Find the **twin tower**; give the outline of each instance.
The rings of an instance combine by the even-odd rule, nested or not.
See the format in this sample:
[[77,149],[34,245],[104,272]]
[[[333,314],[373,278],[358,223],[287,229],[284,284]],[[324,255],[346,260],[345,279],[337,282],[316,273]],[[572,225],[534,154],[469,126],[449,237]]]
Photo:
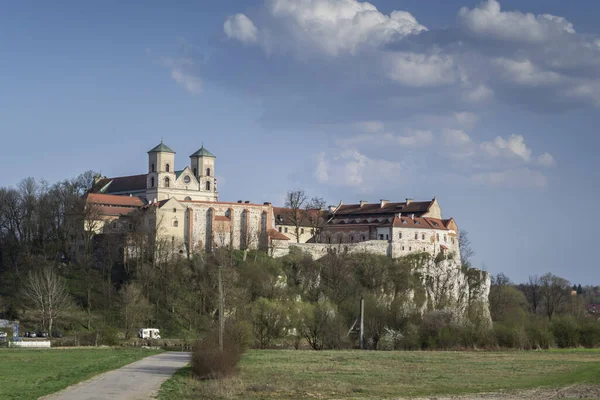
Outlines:
[[175,170],[175,152],[162,142],[148,152],[148,170],[146,188],[146,195],[148,200],[156,199],[158,201],[174,198],[180,201],[218,201],[217,180],[214,176],[215,168],[215,156],[202,146],[198,151],[190,155],[190,165],[180,170]]

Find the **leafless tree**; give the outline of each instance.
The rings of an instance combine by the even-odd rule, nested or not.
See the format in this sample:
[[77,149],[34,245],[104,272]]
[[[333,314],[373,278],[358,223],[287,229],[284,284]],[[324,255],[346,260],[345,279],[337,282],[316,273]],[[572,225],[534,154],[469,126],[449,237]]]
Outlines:
[[521,286],[529,305],[531,313],[537,314],[540,306],[541,298],[541,293],[540,278],[536,275],[532,275],[534,276],[529,276],[528,283]]
[[315,243],[319,243],[320,234],[326,222],[323,211],[326,206],[326,202],[323,198],[317,197],[312,197],[306,205],[305,209],[306,219],[310,225]]
[[549,320],[551,320],[553,316],[560,308],[566,300],[570,290],[570,283],[565,279],[554,275],[550,273],[548,273],[540,277],[540,291],[542,303],[544,307]]
[[467,267],[471,267],[471,259],[475,254],[474,250],[472,249],[470,240],[468,236],[468,231],[460,230],[458,235],[459,249],[461,256],[461,264]]
[[72,303],[70,296],[63,281],[53,267],[49,265],[42,266],[44,267],[29,271],[21,289],[22,296],[27,307],[40,315],[42,322],[42,326],[51,336],[53,327],[54,321],[65,313],[70,307]]
[[288,191],[286,196],[285,207],[288,208],[288,215],[291,222],[294,227],[296,239],[297,243],[300,243],[300,229],[302,224],[306,222],[305,213],[305,207],[307,203],[307,197],[305,193],[302,189]]
[[127,340],[135,330],[135,328],[147,320],[151,314],[151,306],[147,298],[142,293],[139,287],[135,283],[131,283],[122,287],[119,293],[119,301],[123,322],[125,329],[125,336]]

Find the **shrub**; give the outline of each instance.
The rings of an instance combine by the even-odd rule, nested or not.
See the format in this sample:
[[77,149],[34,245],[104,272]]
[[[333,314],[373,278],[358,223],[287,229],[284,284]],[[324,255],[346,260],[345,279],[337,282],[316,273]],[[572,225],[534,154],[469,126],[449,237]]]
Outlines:
[[550,329],[554,337],[556,345],[561,348],[576,347],[579,343],[580,331],[577,322],[574,318],[565,316],[560,318],[555,318],[550,325]]
[[237,365],[243,353],[243,349],[236,343],[227,331],[224,332],[223,339],[223,351],[219,350],[218,331],[214,330],[207,333],[204,338],[198,341],[194,348],[192,356],[192,370],[195,376],[200,379],[219,379],[233,374],[237,372]]
[[538,320],[534,320],[527,328],[527,337],[530,349],[548,349],[554,346],[554,337],[552,333],[548,328],[547,324],[543,323]]
[[579,330],[580,332],[580,344],[587,348],[592,348],[600,346],[600,323],[596,321],[591,320],[581,321]]

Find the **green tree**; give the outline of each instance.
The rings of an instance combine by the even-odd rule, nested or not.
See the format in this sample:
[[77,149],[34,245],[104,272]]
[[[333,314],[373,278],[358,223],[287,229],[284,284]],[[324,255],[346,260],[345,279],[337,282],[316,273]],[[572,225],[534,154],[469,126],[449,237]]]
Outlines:
[[282,338],[285,320],[285,311],[282,305],[275,301],[271,301],[265,298],[260,298],[254,301],[250,307],[250,317],[254,336],[260,348],[263,349],[267,348],[274,339]]

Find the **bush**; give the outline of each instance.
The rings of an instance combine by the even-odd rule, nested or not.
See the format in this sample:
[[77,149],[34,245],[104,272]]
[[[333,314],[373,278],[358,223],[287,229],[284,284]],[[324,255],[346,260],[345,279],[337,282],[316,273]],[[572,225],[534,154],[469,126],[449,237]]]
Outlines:
[[580,344],[587,348],[592,348],[600,346],[600,323],[596,321],[591,320],[587,320],[580,323]]
[[235,342],[231,335],[226,331],[223,336],[223,351],[219,351],[218,331],[214,330],[207,333],[205,337],[197,342],[194,348],[192,356],[192,370],[195,376],[200,379],[219,379],[236,373],[238,369],[237,365],[243,353],[243,348]]
[[577,347],[579,343],[580,331],[577,322],[574,318],[565,316],[560,318],[555,318],[550,325],[550,329],[554,337],[556,345],[561,348]]
[[543,323],[534,320],[527,328],[527,336],[530,349],[548,349],[554,346],[554,337],[552,333],[548,328],[547,324]]

